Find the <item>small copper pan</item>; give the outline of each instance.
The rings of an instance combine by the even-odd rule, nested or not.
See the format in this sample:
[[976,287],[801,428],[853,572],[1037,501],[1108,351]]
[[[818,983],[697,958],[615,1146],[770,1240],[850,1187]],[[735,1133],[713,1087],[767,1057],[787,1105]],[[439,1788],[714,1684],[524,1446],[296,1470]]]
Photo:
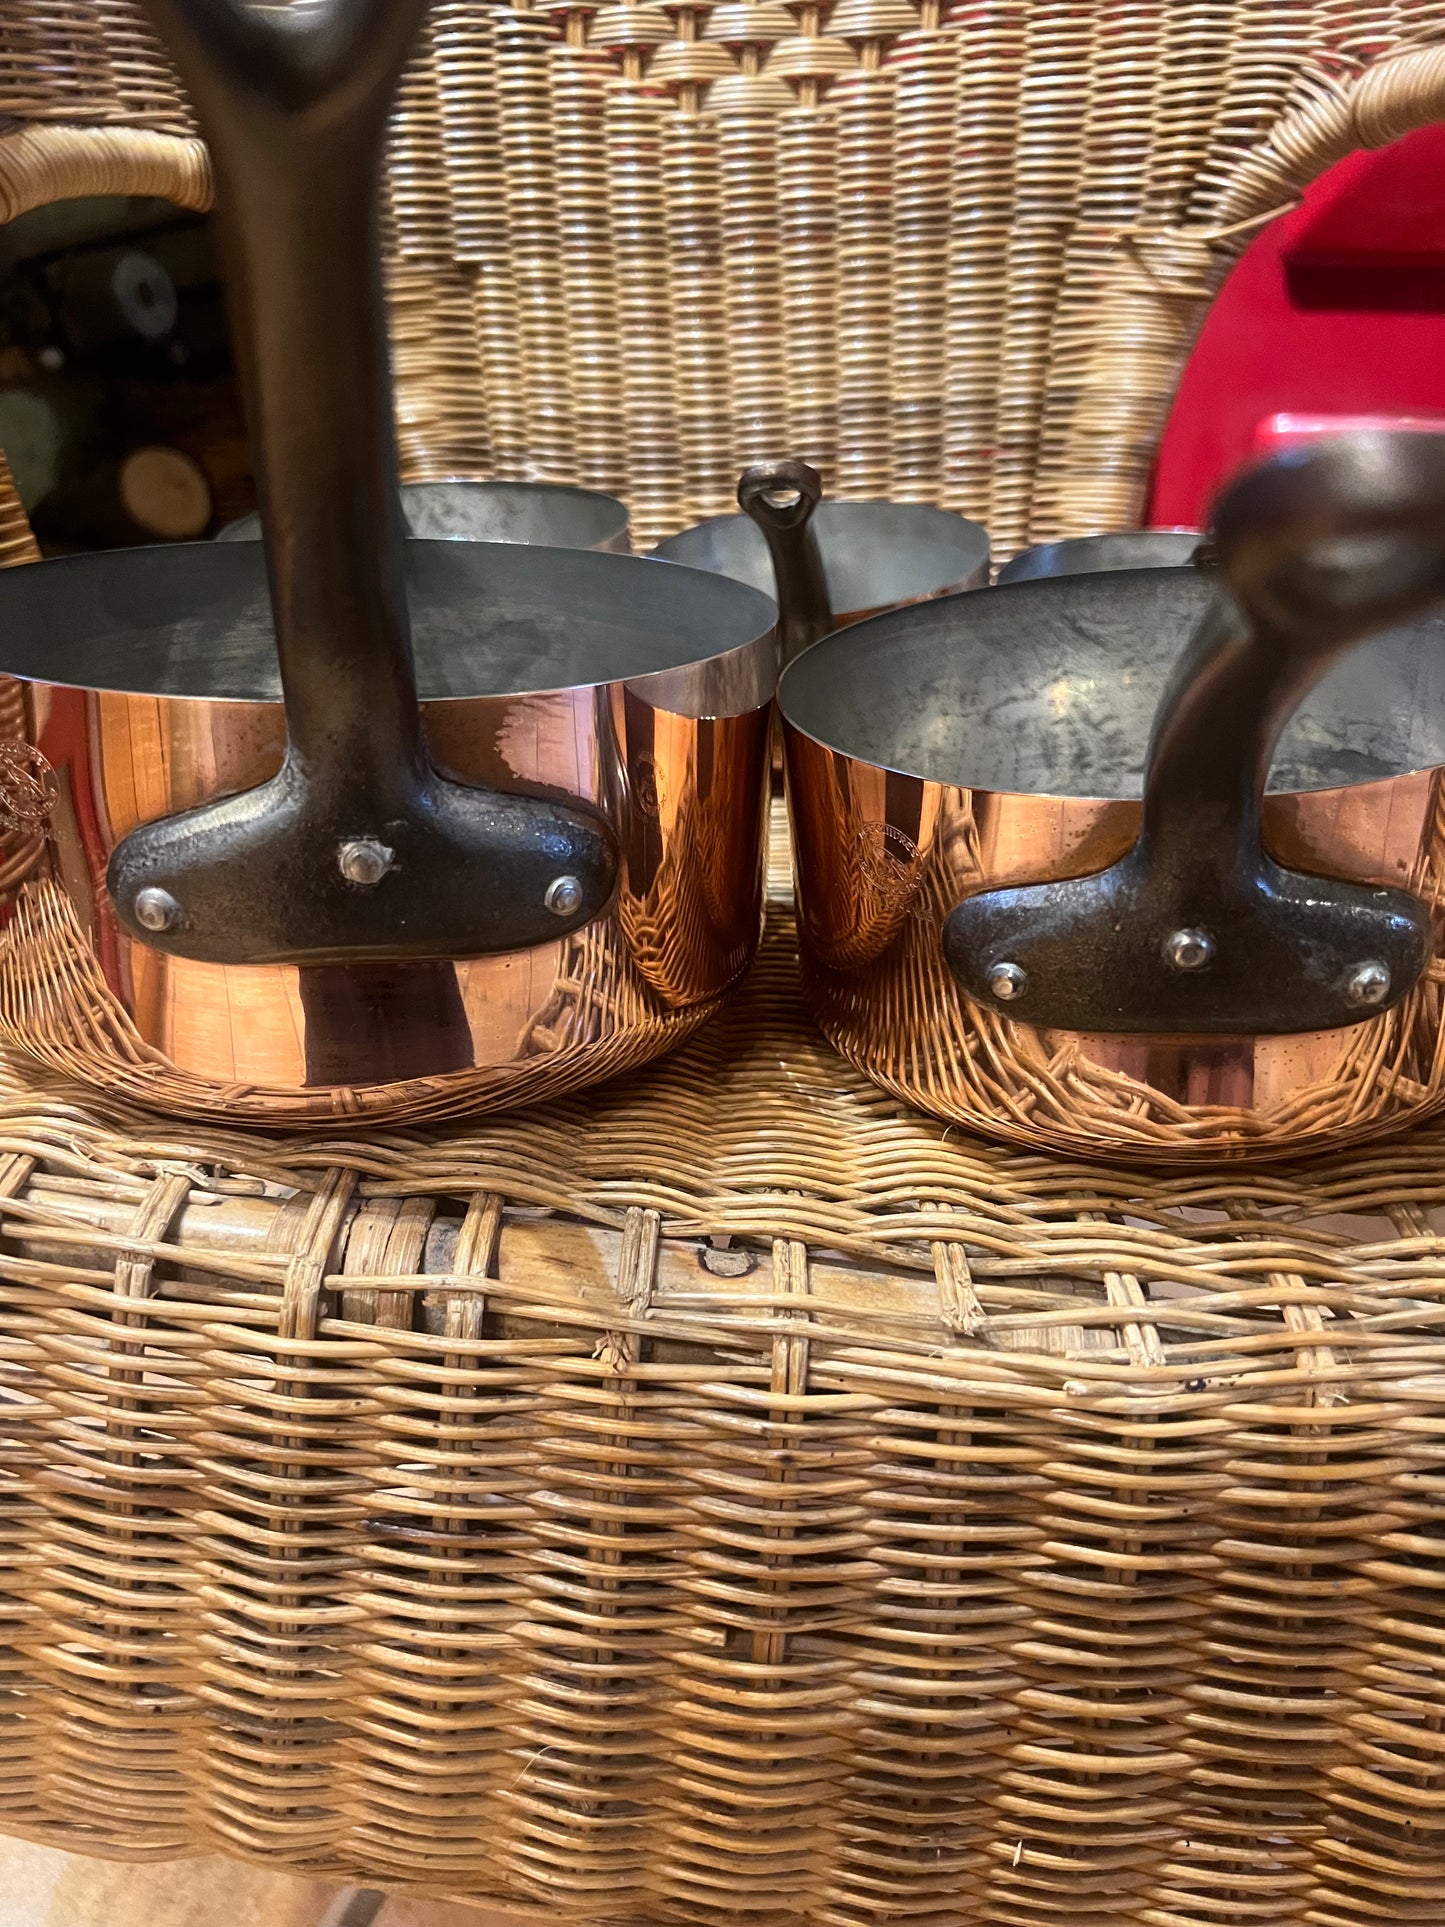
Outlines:
[[217,0],[146,0],[186,86],[218,174],[218,218],[262,506],[264,546],[239,540],[71,557],[0,576],[0,673],[24,679],[31,754],[0,762],[0,808],[9,826],[48,831],[49,867],[20,893],[0,950],[0,1034],[57,1068],[171,1110],[271,1122],[436,1115],[533,1101],[624,1070],[685,1037],[744,970],[759,937],[767,740],[776,670],[775,605],[740,584],[615,553],[404,537],[381,284],[378,181],[389,105],[425,9],[424,0],[274,8]]
[[1392,1129],[1445,1103],[1445,1009],[1436,951],[1445,857],[1445,618],[1423,612],[1445,595],[1445,437],[1375,434],[1296,451],[1243,477],[1218,503],[1212,550],[1219,572],[1172,567],[1039,580],[897,612],[832,636],[791,665],[780,684],[807,993],[828,1036],[882,1085],[951,1121],[1044,1150],[1174,1163],[1319,1149]]
[[989,579],[989,538],[984,528],[960,515],[933,506],[882,501],[823,501],[819,474],[804,462],[789,460],[757,465],[744,472],[737,492],[742,513],[711,518],[662,542],[652,552],[653,557],[727,576],[774,596],[780,609],[780,650],[784,663],[832,630],[898,606],[985,586]]
[[1065,539],[1038,545],[1021,551],[998,570],[997,585],[1062,576],[1188,565],[1198,558],[1206,538],[1197,530],[1171,528],[1128,531]]
[[[627,507],[615,497],[582,488],[553,484],[451,478],[402,484],[399,492],[407,535],[416,539],[484,541],[630,553],[629,522]],[[259,512],[226,525],[215,538],[224,541],[260,541],[263,534]]]

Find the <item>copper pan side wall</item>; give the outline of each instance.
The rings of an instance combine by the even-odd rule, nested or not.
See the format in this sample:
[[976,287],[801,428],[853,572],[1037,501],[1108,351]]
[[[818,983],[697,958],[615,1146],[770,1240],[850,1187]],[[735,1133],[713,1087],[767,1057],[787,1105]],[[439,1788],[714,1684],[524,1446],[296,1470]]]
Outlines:
[[456,778],[580,795],[609,817],[623,847],[622,885],[609,916],[541,949],[457,962],[355,966],[222,966],[169,957],[129,938],[113,916],[102,885],[109,849],[133,825],[264,779],[278,768],[285,741],[280,705],[172,700],[37,687],[31,693],[37,743],[57,774],[53,875],[34,878],[19,898],[0,965],[0,1010],[12,1039],[60,1068],[177,1108],[300,1121],[347,1111],[412,1116],[527,1102],[666,1050],[707,1014],[746,966],[760,929],[766,710],[702,721],[666,712],[626,685],[532,697],[427,705],[428,736],[436,761]]
[[[942,927],[961,896],[988,885],[1089,873],[1115,860],[1134,840],[1138,806],[956,789],[884,773],[788,730],[787,745],[802,950],[811,1006],[829,1039],[886,1088],[947,1119],[1013,1141],[1085,1156],[1178,1163],[1238,1156],[1281,1156],[1374,1135],[1431,1113],[1445,1098],[1439,960],[1396,1009],[1358,1026],[1304,1035],[1205,1040],[1103,1036],[1044,1031],[981,1010],[962,994],[943,960]],[[1441,773],[1429,771],[1348,789],[1267,798],[1263,829],[1274,856],[1300,869],[1414,888],[1431,904],[1440,948]]]

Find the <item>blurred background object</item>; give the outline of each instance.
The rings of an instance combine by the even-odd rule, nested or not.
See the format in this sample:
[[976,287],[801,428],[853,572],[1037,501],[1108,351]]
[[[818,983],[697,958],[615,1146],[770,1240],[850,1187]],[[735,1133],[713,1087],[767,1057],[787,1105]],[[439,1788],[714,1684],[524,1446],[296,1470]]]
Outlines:
[[255,507],[255,496],[226,330],[220,282],[209,219],[148,198],[106,197],[63,202],[34,211],[0,228],[0,442],[45,553],[200,538]]
[[1245,461],[1295,434],[1274,418],[1375,417],[1432,428],[1445,412],[1445,356],[1441,352],[1441,325],[1445,310],[1445,126],[1429,126],[1379,149],[1349,155],[1308,187],[1295,208],[1263,229],[1246,250],[1214,303],[1183,373],[1159,451],[1147,521],[1156,526],[1202,526],[1215,490]]

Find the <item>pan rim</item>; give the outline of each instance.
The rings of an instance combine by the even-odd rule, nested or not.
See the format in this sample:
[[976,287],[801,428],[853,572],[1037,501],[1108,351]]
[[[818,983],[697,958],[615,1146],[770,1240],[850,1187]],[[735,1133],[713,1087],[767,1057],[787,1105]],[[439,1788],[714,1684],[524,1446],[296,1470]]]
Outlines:
[[[713,686],[718,668],[745,664],[756,705],[767,701],[775,683],[776,604],[756,589],[707,572],[608,551],[438,539],[409,539],[406,549],[420,700],[427,704],[546,696],[658,680],[685,694],[689,677]],[[280,707],[263,549],[258,543],[199,541],[57,557],[0,574],[0,674],[33,684],[157,700]],[[487,673],[487,660],[528,623],[596,631],[594,642],[613,651],[568,680],[556,675],[523,680]],[[229,613],[246,664],[218,688],[203,656],[206,609],[187,603],[186,588],[227,588],[244,591],[246,608]],[[445,618],[452,631],[476,621],[477,633],[467,638],[478,686],[457,689],[438,673],[449,639],[432,633],[441,623],[417,588],[429,577],[455,590]],[[520,585],[529,597],[512,622],[486,613],[489,600]],[[160,577],[160,614],[153,622],[127,594],[155,588]],[[67,630],[63,605],[69,579],[89,605]],[[550,646],[577,659],[591,646],[585,633],[561,638]],[[113,664],[140,657],[136,674],[117,673]],[[598,617],[597,601],[613,613]]]

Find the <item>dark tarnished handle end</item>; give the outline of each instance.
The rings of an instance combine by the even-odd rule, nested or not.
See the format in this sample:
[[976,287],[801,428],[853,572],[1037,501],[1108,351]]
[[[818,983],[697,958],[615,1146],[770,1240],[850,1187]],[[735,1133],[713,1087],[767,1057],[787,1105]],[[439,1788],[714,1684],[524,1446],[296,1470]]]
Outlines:
[[785,459],[774,462],[754,465],[745,470],[738,483],[737,496],[739,507],[767,533],[771,530],[793,530],[808,522],[822,497],[822,481],[816,470],[802,460]]
[[785,665],[835,627],[825,572],[812,523],[823,490],[820,476],[802,460],[785,459],[749,467],[739,481],[737,497],[741,510],[752,519],[766,539],[773,567],[780,617],[780,656]]

